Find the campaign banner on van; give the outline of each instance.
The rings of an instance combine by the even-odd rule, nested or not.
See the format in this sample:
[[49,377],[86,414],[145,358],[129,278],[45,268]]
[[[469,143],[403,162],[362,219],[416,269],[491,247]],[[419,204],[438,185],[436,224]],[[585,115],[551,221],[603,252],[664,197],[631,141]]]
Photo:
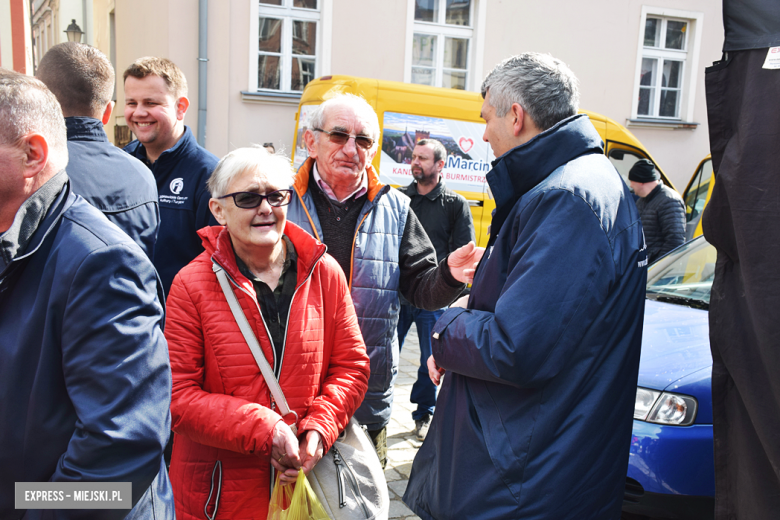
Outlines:
[[491,163],[495,158],[489,145],[482,140],[486,124],[439,118],[426,117],[408,114],[384,112],[383,133],[381,148],[380,175],[383,182],[396,185],[409,185],[413,180],[410,164],[413,150],[416,143],[422,139],[432,138],[441,141],[448,153],[443,172],[443,176],[448,188],[459,191],[484,192],[486,187],[485,175],[491,168]]

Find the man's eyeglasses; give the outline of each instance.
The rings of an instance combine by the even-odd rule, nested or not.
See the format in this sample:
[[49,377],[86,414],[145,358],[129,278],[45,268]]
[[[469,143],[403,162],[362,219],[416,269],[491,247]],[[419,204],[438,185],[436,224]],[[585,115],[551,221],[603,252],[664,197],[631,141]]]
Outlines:
[[352,135],[339,131],[335,131],[329,132],[315,127],[313,130],[327,134],[331,142],[335,144],[342,145],[346,144],[350,138],[354,138],[356,145],[364,149],[370,149],[374,142],[372,138],[366,136],[356,135]]
[[232,197],[235,204],[238,208],[246,209],[250,209],[259,207],[264,199],[268,201],[269,205],[273,207],[279,207],[288,205],[291,201],[292,189],[282,189],[266,194],[262,194],[251,192],[237,192],[218,197],[218,199],[223,199],[228,197]]

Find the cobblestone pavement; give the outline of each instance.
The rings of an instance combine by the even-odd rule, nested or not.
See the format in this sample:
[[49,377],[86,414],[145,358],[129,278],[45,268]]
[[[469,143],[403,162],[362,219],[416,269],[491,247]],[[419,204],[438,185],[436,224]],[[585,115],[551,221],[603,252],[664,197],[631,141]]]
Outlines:
[[409,400],[412,386],[416,380],[420,354],[416,328],[413,323],[405,340],[404,348],[401,352],[399,372],[395,385],[392,416],[388,428],[388,462],[385,472],[389,490],[390,502],[389,518],[407,520],[420,519],[403,502],[401,498],[406,488],[413,461],[418,449],[422,443],[415,438],[414,431],[415,425],[411,414],[416,405],[412,405]]

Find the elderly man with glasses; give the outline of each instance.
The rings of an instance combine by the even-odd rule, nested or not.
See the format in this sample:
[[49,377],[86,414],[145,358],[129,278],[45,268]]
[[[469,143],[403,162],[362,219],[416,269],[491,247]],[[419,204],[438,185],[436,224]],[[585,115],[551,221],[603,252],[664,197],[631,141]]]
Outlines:
[[304,138],[310,156],[299,169],[294,186],[296,194],[289,207],[288,219],[298,224],[326,245],[345,273],[355,305],[361,330],[370,359],[371,374],[367,393],[355,416],[366,427],[373,440],[382,464],[386,465],[386,427],[390,419],[394,381],[398,371],[398,350],[397,327],[401,294],[416,307],[428,310],[439,309],[453,303],[473,274],[474,265],[481,258],[482,250],[471,243],[455,251],[437,265],[435,250],[418,219],[410,209],[410,199],[388,185],[381,184],[377,173],[370,164],[378,149],[379,126],[376,114],[366,101],[354,95],[342,94],[326,101],[313,112]]

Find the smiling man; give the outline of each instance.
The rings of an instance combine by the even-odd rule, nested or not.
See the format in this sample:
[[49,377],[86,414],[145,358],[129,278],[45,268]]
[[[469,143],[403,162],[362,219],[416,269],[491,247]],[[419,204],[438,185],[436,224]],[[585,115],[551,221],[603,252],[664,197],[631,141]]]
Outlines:
[[164,58],[146,57],[137,60],[124,72],[125,120],[137,139],[129,144],[124,150],[147,164],[155,178],[159,195],[161,225],[154,257],[154,264],[160,275],[166,295],[177,272],[204,250],[196,230],[209,225],[217,225],[209,209],[209,193],[205,185],[219,159],[200,146],[184,120],[189,104],[186,79],[180,69],[172,62]]
[[379,181],[379,176],[370,164],[378,149],[379,127],[376,113],[364,99],[350,94],[343,94],[330,99],[315,109],[310,118],[310,125],[304,136],[310,156],[299,169],[294,186],[296,193],[289,207],[288,220],[298,224],[328,246],[328,251],[337,261],[345,273],[356,308],[360,328],[370,359],[371,372],[368,391],[355,416],[369,431],[382,464],[386,465],[386,428],[391,412],[394,380],[397,374],[399,354],[397,332],[401,294],[416,307],[431,310],[439,309],[450,304],[464,288],[468,273],[481,256],[481,249],[469,244],[437,262],[436,252],[418,219],[410,209],[409,198]]

